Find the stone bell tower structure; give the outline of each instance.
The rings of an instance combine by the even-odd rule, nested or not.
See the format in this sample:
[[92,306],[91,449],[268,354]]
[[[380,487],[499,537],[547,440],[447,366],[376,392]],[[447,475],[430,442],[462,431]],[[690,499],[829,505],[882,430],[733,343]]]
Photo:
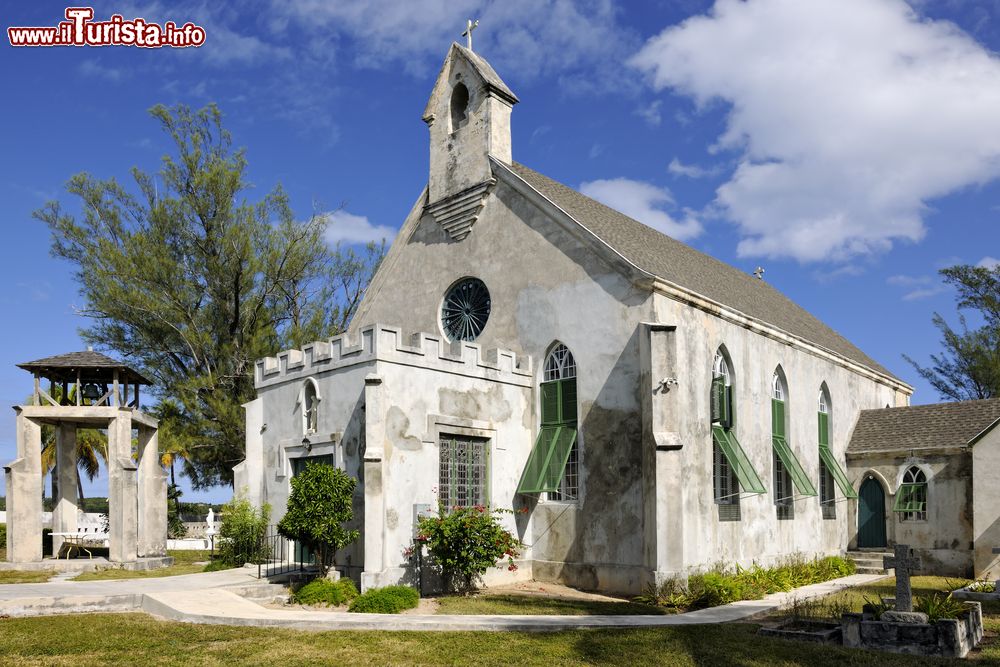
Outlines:
[[427,200],[425,208],[454,240],[460,240],[468,235],[480,212],[489,189],[495,184],[490,163],[490,157],[508,165],[512,163],[510,121],[512,106],[518,102],[517,97],[483,58],[468,48],[453,43],[444,62],[422,117],[430,129],[430,168]]
[[78,485],[77,428],[106,429],[109,503],[107,540],[109,561],[124,564],[166,556],[167,522],[167,480],[158,453],[157,420],[140,411],[139,387],[151,384],[140,373],[100,353],[89,350],[17,364],[34,375],[34,388],[30,405],[15,406],[17,458],[4,467],[7,493],[7,560],[17,563],[39,562],[43,557],[42,543],[43,427],[50,427],[53,431],[58,488],[53,514],[53,555],[58,555],[64,542],[77,539],[77,491]]

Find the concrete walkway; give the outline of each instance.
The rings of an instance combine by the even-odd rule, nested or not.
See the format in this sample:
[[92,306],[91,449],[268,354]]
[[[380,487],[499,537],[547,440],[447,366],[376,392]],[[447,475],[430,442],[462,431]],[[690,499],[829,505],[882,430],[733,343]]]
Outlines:
[[[793,601],[821,597],[848,587],[862,585],[881,579],[884,575],[855,575],[768,596],[761,600],[741,602],[683,614],[638,616],[612,615],[577,616],[513,615],[389,615],[270,609],[243,598],[227,588],[246,586],[258,581],[242,570],[236,570],[155,579],[8,585],[0,587],[0,614],[18,616],[85,611],[143,611],[165,619],[191,623],[285,628],[315,631],[343,630],[492,631],[549,631],[586,628],[658,627],[672,625],[708,624],[738,621],[788,605]],[[19,596],[11,588],[25,591]]]

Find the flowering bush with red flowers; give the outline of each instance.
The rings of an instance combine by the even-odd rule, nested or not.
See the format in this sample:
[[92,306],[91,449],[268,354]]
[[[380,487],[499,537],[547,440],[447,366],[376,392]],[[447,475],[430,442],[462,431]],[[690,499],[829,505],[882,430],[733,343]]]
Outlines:
[[482,575],[492,566],[503,567],[505,559],[508,571],[517,570],[515,562],[523,545],[519,539],[501,525],[501,516],[512,511],[478,505],[470,507],[439,507],[438,515],[422,517],[418,523],[417,546],[427,545],[433,564],[440,572],[445,586],[452,590],[463,592],[474,590]]

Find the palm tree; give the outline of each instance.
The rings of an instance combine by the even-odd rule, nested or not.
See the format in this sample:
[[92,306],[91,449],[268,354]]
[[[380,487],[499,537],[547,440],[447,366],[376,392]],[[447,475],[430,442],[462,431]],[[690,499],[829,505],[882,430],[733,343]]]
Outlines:
[[[76,433],[76,459],[80,474],[77,475],[78,507],[82,508],[84,497],[82,482],[83,474],[92,482],[99,475],[101,460],[107,467],[107,436],[106,431],[95,429],[78,429]],[[58,496],[58,474],[56,470],[56,430],[54,426],[42,425],[42,442],[41,463],[43,475],[51,474],[51,486],[53,502]],[[52,398],[58,403],[62,404],[62,388],[55,384],[50,391]],[[70,387],[66,403],[72,405],[75,401],[75,387]]]
[[[97,429],[78,429],[76,436],[76,458],[80,474],[77,475],[78,506],[82,508],[84,497],[82,478],[84,474],[91,483],[99,474],[101,461],[107,466],[107,434]],[[52,427],[43,427],[43,446],[41,454],[41,462],[43,474],[51,473],[52,495],[53,500],[58,497],[58,474],[56,468],[56,429]]]

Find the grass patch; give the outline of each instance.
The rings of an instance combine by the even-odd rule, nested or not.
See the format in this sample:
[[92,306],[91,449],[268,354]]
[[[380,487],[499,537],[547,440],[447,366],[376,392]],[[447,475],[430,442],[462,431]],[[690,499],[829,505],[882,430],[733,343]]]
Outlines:
[[[756,625],[683,626],[649,629],[586,630],[544,633],[490,632],[305,632],[280,629],[198,625],[160,621],[141,614],[89,614],[0,620],[0,664],[16,666],[57,665],[120,665],[131,656],[147,664],[215,665],[220,664],[276,665],[289,666],[321,664],[522,665],[621,665],[629,667],[659,664],[683,667],[699,665],[755,667],[782,666],[834,667],[844,665],[884,667],[955,664],[947,661],[786,641],[756,636]],[[1000,652],[984,653],[978,657],[985,663],[1000,659]],[[995,633],[997,619],[991,619]]]
[[52,570],[32,571],[10,570],[0,570],[0,584],[44,583],[50,579],[56,573]]
[[[866,585],[845,589],[820,599],[816,602],[833,605],[843,608],[847,611],[860,612],[866,600],[871,601],[887,597],[895,597],[895,577],[887,577]],[[910,578],[914,597],[925,597],[940,593],[946,595],[951,591],[968,583],[966,579],[929,576],[915,576]]]
[[205,566],[204,562],[209,560],[210,556],[209,552],[197,550],[168,550],[168,555],[174,557],[175,563],[168,567],[142,571],[125,570],[116,568],[110,568],[93,572],[82,573],[72,580],[76,581],[112,580],[121,579],[156,578],[191,574],[227,568],[214,561]]
[[655,615],[668,613],[663,608],[632,602],[558,598],[531,595],[511,594],[483,594],[472,596],[451,596],[438,598],[438,614],[474,615],[479,614],[516,615]]
[[419,594],[414,588],[396,585],[369,590],[354,599],[351,603],[348,611],[358,613],[396,614],[404,610],[416,607],[419,602]]

